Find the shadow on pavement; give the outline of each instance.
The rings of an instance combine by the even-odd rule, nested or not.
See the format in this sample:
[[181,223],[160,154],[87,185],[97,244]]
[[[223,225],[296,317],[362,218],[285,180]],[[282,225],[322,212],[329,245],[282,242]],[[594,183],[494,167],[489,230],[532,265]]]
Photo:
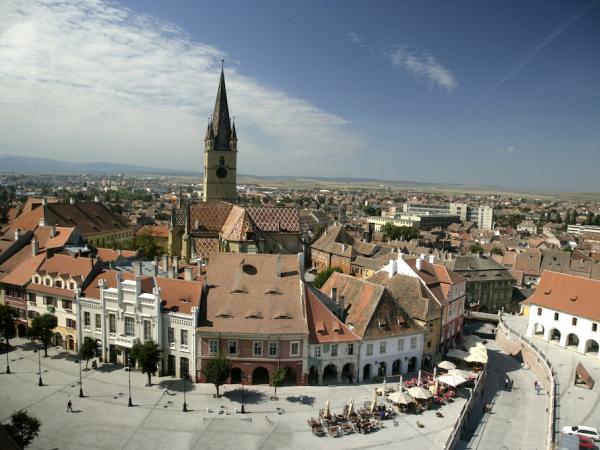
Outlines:
[[[243,388],[244,404],[255,404],[253,405],[264,403],[268,400],[268,396],[265,393],[252,388]],[[227,398],[232,401],[241,402],[242,396],[242,388],[237,388],[223,393],[223,396]]]
[[289,396],[285,399],[289,402],[296,403],[300,403],[304,405],[311,406],[313,406],[315,402],[315,397],[313,396],[302,395],[298,396]]
[[105,373],[110,373],[119,370],[124,369],[124,367],[116,364],[112,364],[106,363],[106,364],[99,365],[97,369],[94,369],[98,372]]
[[75,362],[77,362],[77,355],[67,351],[62,351],[54,355],[48,357],[51,359],[64,359],[69,360]]
[[[166,389],[171,392],[184,392],[184,381],[181,379],[173,379],[171,380],[162,380],[157,384],[154,385],[157,386],[161,389]],[[185,381],[185,390],[188,392],[195,390],[195,384],[189,381]]]

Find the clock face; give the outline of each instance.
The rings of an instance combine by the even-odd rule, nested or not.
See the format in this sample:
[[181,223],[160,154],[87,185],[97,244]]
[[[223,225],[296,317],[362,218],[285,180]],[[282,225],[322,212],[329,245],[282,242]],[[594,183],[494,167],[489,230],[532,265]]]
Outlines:
[[216,173],[217,177],[221,179],[226,177],[227,175],[227,170],[225,167],[221,166],[216,169]]

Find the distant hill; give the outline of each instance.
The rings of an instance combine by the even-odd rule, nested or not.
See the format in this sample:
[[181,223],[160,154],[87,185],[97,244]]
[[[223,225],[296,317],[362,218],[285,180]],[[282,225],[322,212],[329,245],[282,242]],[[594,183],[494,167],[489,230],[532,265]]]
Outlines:
[[47,158],[19,156],[0,154],[0,172],[34,173],[47,174],[62,174],[107,173],[138,174],[150,174],[180,176],[192,175],[197,177],[202,172],[194,171],[188,171],[160,168],[151,168],[137,165],[102,162],[94,162],[88,163],[63,161]]

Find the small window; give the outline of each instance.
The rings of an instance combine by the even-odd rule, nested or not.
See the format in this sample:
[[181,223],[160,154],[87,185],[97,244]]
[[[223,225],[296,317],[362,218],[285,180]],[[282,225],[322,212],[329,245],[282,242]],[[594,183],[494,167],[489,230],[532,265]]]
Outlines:
[[144,341],[148,341],[152,339],[152,332],[151,321],[149,320],[144,320],[143,323],[143,329]]
[[315,346],[314,349],[314,357],[319,358],[321,357],[321,347],[319,346]]
[[174,345],[175,341],[174,327],[168,327],[167,334],[167,338],[169,346]]
[[213,339],[209,340],[209,353],[212,354],[217,354],[218,352],[218,342],[216,339]]
[[90,312],[86,312],[88,311],[84,312],[84,326],[86,327],[90,327],[91,325],[91,323]]
[[238,349],[238,341],[236,340],[232,340],[228,341],[228,349],[229,355],[237,355]]
[[554,320],[557,321],[559,320],[559,313],[555,312],[554,315]]
[[95,314],[95,329],[98,331],[100,331],[102,327],[102,323],[101,316],[100,314]]
[[592,323],[592,331],[595,332],[597,331],[598,324],[596,323]]
[[262,341],[254,341],[253,344],[253,355],[258,357],[262,356],[263,350],[262,345]]
[[184,346],[187,347],[188,345],[188,330],[180,330],[180,337],[181,341],[180,342],[180,346]]
[[577,324],[577,318],[573,317],[572,320],[572,326],[576,326]]
[[116,333],[116,318],[115,314],[109,314],[109,333],[113,334]]
[[290,356],[299,356],[300,354],[300,343],[296,341],[295,342],[291,342],[290,347]]
[[542,315],[542,308],[539,308],[538,306],[537,311],[537,315],[540,316]]
[[56,280],[55,285],[55,287],[60,288],[64,287],[63,286],[63,284],[62,280]]
[[413,350],[417,348],[417,337],[411,337],[410,346],[411,349]]
[[386,352],[386,342],[382,342],[380,343],[379,354],[385,354]]
[[135,336],[135,319],[132,317],[125,317],[125,336]]
[[373,344],[367,344],[366,351],[366,355],[368,356],[372,356],[373,354]]
[[333,357],[337,357],[338,355],[338,345],[336,344],[332,344],[331,347],[331,356]]
[[399,339],[398,342],[397,347],[397,351],[399,352],[403,352],[404,350],[404,339]]
[[354,345],[353,343],[349,343],[348,345],[347,343],[347,354],[349,355],[353,355],[354,353]]
[[278,356],[279,354],[279,344],[276,342],[269,342],[269,356],[273,357],[274,356]]

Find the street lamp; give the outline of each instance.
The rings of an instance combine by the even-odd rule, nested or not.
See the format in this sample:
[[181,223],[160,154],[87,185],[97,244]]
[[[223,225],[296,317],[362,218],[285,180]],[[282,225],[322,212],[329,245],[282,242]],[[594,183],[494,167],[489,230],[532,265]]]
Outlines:
[[11,373],[9,365],[9,341],[8,337],[5,337],[6,341],[7,360],[6,365],[6,373],[9,374]]
[[79,397],[81,398],[85,397],[84,396],[82,388],[82,374],[81,361],[81,357],[78,358],[79,366],[79,378],[80,378],[79,382],[80,386]]
[[133,406],[131,394],[131,359],[132,358],[128,357],[128,382],[129,392],[128,407],[132,407]]
[[41,361],[41,352],[39,348],[39,344],[36,344],[36,349],[38,353],[38,363],[39,377],[38,384],[39,386],[43,386],[44,385],[42,380]]
[[245,414],[245,407],[244,403],[245,399],[244,382],[244,380],[246,377],[245,373],[242,370],[241,377],[241,414]]
[[183,404],[183,412],[187,412],[186,392],[186,386],[187,372],[184,371],[182,374],[183,384],[184,401]]

